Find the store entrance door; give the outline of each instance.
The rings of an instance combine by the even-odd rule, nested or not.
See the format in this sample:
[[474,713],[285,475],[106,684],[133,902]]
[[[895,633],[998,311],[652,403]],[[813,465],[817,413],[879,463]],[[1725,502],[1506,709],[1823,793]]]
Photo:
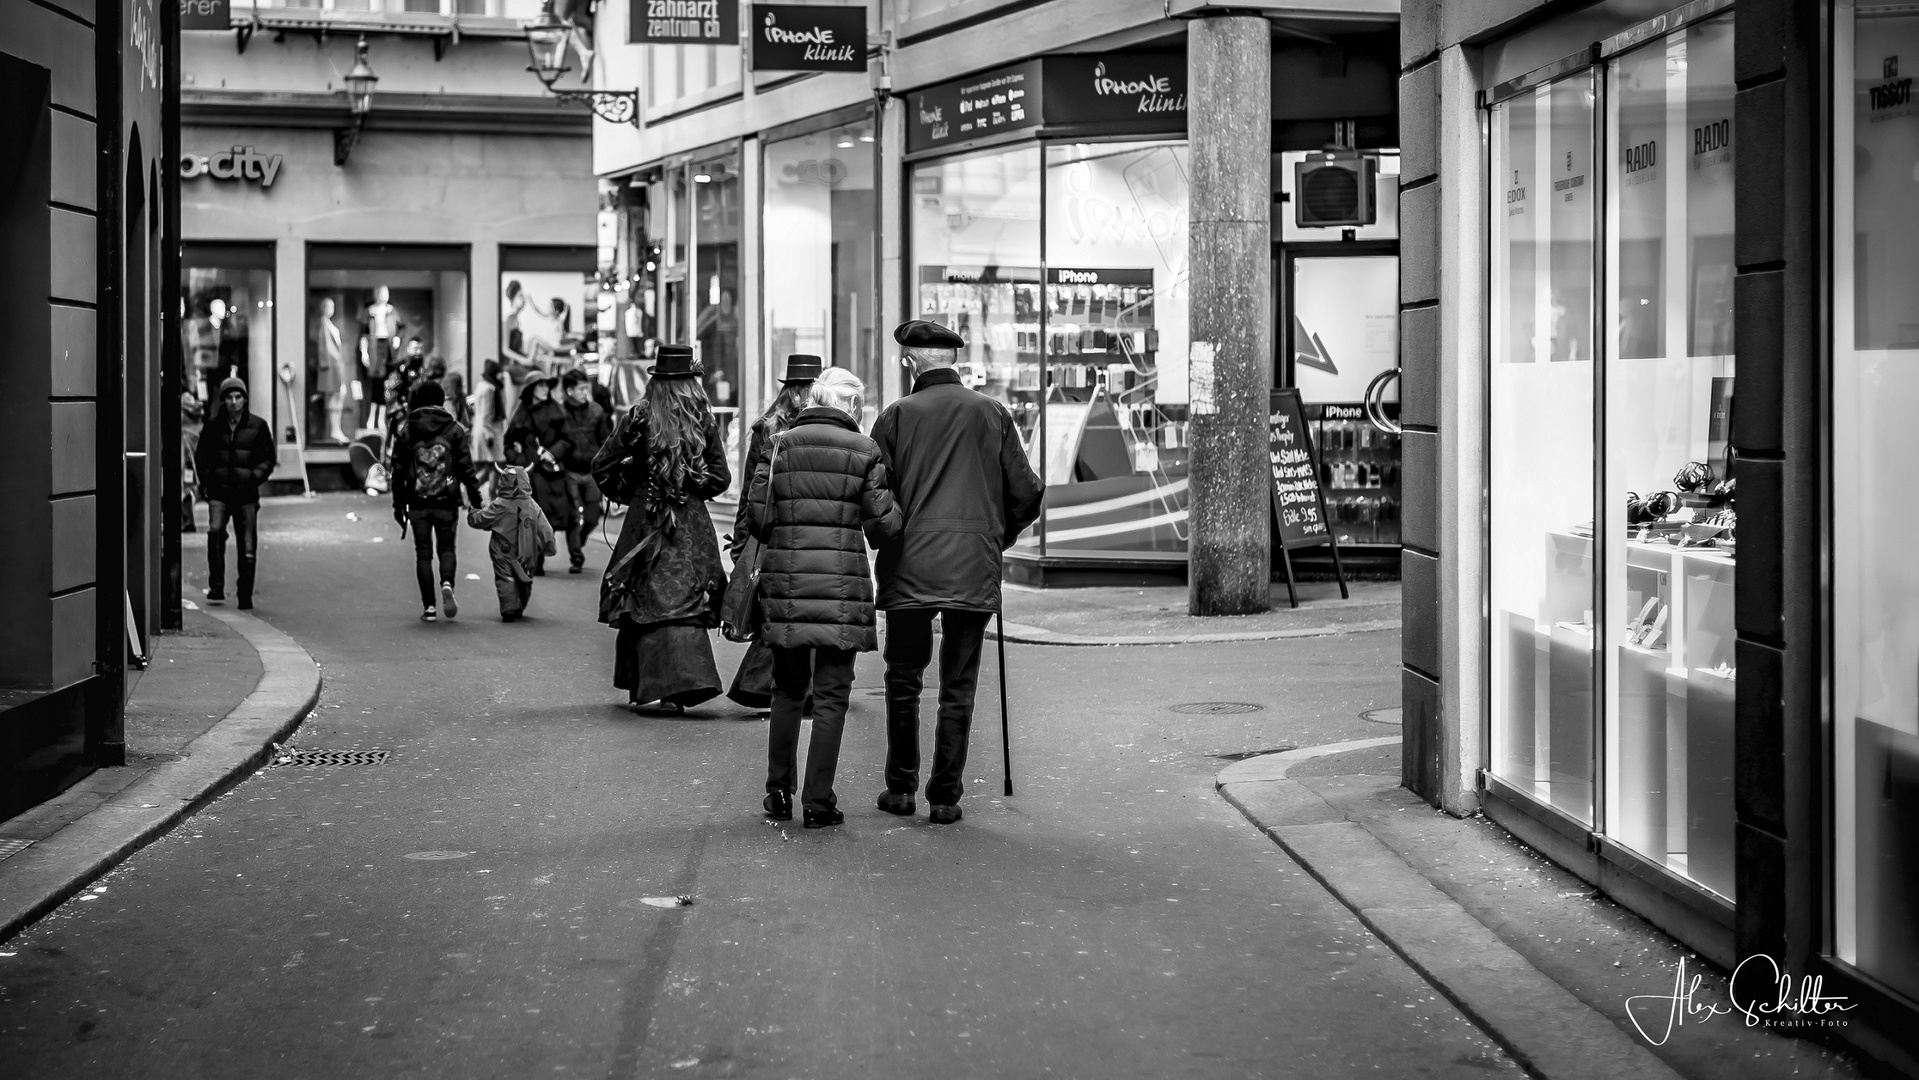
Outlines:
[[[1339,254],[1325,253],[1326,245],[1316,243],[1311,251],[1283,250],[1277,278],[1283,287],[1277,385],[1295,387],[1302,397],[1318,455],[1329,520],[1342,547],[1375,548],[1374,554],[1396,560],[1400,536],[1400,439],[1396,430],[1398,413],[1398,257],[1393,244],[1341,244]],[[1366,402],[1370,393],[1374,403],[1370,416]]]

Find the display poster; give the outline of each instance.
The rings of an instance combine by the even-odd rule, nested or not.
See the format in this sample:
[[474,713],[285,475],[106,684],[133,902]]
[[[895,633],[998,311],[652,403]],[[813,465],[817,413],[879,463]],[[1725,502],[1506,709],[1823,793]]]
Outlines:
[[754,3],[750,18],[750,71],[866,72],[866,6],[857,7]]
[[586,308],[590,291],[598,291],[592,275],[566,271],[503,271],[501,275],[501,319],[500,344],[502,360],[551,371],[557,364],[571,364],[587,338]]
[[1051,486],[1073,483],[1080,448],[1092,406],[1086,402],[1056,402],[1047,403],[1045,415],[1044,464],[1046,483]]
[[1272,391],[1269,415],[1269,459],[1272,477],[1274,508],[1278,525],[1277,540],[1284,548],[1296,548],[1331,541],[1324,514],[1324,497],[1299,392],[1286,389]]
[[[1399,302],[1398,258],[1394,255],[1296,258],[1292,284],[1292,329],[1293,383],[1304,399],[1315,403],[1363,401],[1367,387],[1376,376],[1397,366]],[[1388,393],[1388,400],[1397,400],[1395,387]]]
[[1112,132],[1143,132],[1184,131],[1187,120],[1187,64],[1182,52],[1101,55],[1065,55],[1046,58],[1042,113],[1046,124],[1100,124]]
[[908,93],[906,152],[912,153],[975,140],[983,137],[1037,127],[1041,121],[1042,61],[1037,59]]
[[738,44],[740,35],[739,20],[740,5],[734,0],[632,0],[628,23],[628,44]]
[[180,30],[227,30],[231,28],[230,0],[180,0]]

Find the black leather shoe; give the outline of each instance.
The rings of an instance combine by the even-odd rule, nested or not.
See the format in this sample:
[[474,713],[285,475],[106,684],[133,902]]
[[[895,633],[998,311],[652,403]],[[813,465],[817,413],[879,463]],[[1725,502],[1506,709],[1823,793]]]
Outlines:
[[933,805],[929,813],[929,821],[933,824],[950,824],[959,822],[963,815],[959,805]]
[[777,791],[767,793],[763,801],[763,806],[767,817],[774,820],[784,821],[791,820],[793,815],[792,796],[788,792]]
[[816,829],[840,825],[845,820],[844,814],[836,809],[828,810],[822,810],[804,809],[803,814],[803,827],[807,829]]
[[878,796],[877,805],[882,811],[899,816],[912,816],[916,811],[916,802],[913,794],[887,791]]

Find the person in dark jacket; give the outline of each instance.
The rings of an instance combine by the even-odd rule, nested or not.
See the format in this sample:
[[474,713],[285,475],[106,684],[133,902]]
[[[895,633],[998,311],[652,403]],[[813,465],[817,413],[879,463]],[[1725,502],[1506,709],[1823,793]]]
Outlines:
[[655,701],[667,710],[681,711],[721,693],[709,632],[719,625],[718,602],[727,582],[706,501],[728,490],[732,476],[716,419],[709,405],[690,345],[660,345],[643,401],[627,411],[593,463],[594,480],[611,496],[631,505],[601,581],[599,619],[617,630],[614,682],[635,706]]
[[912,393],[886,408],[873,431],[905,521],[900,537],[880,548],[878,559],[878,607],[887,613],[886,684],[888,751],[880,809],[899,815],[913,814],[919,771],[919,704],[925,668],[932,658],[932,618],[941,618],[940,695],[932,768],[925,788],[933,823],[960,821],[959,801],[985,628],[991,614],[999,609],[1002,554],[1039,515],[1045,487],[1028,462],[1011,414],[1000,404],[964,386],[954,366],[963,338],[939,324],[915,320],[900,325],[894,335],[915,375]]
[[237,600],[240,610],[252,609],[256,569],[259,490],[277,464],[277,450],[268,422],[248,411],[248,386],[238,377],[229,377],[220,384],[219,409],[206,419],[194,452],[195,469],[209,506],[208,557],[209,583],[204,597],[213,604],[224,601],[226,539],[229,520],[233,526],[238,557]]
[[764,810],[774,820],[791,820],[802,703],[810,690],[815,704],[802,799],[804,828],[835,826],[844,820],[832,788],[857,654],[877,649],[874,592],[866,548],[898,534],[902,517],[889,489],[878,446],[857,428],[864,386],[845,368],[825,371],[810,389],[811,406],[801,412],[785,432],[775,437],[770,470],[762,466],[742,507],[740,527],[763,542],[759,588],[764,620],[761,638],[771,649],[774,687]]
[[575,368],[567,371],[562,380],[564,396],[560,446],[555,452],[562,466],[567,499],[573,515],[566,531],[570,574],[582,574],[585,558],[585,541],[600,524],[604,497],[591,475],[592,462],[612,430],[611,416],[592,398],[591,389],[596,384],[581,370]]
[[[565,472],[558,455],[564,451],[564,406],[553,396],[554,386],[550,377],[535,369],[527,374],[519,395],[518,407],[506,430],[506,456],[509,463],[525,468],[531,480],[535,499],[556,531],[565,531],[571,526],[571,504],[567,497]],[[533,571],[536,577],[544,574],[544,560]]]
[[[393,514],[404,530],[411,526],[416,556],[416,574],[422,605],[422,621],[432,622],[458,615],[455,585],[457,578],[456,542],[463,492],[471,506],[482,504],[471,460],[469,434],[444,406],[444,391],[438,380],[421,382],[411,393],[409,413],[395,440],[392,481]],[[434,565],[436,549],[439,563],[438,591],[436,599]]]

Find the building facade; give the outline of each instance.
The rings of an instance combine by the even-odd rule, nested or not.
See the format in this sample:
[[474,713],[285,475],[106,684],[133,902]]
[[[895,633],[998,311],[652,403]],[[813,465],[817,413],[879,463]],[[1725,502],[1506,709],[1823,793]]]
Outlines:
[[[1045,4],[878,0],[837,8],[866,12],[853,71],[755,70],[778,8],[740,4],[740,35],[715,44],[639,44],[628,4],[599,5],[595,85],[637,92],[634,123],[595,122],[594,167],[603,187],[603,276],[614,283],[615,352],[642,359],[660,341],[696,341],[733,446],[772,398],[786,354],[814,353],[861,376],[873,412],[907,389],[888,334],[905,318],[939,320],[965,336],[961,376],[1012,409],[1050,489],[1044,517],[1011,551],[1013,573],[1033,581],[1055,568],[1183,572],[1192,542],[1195,442],[1217,409],[1191,402],[1189,360],[1203,296],[1216,285],[1250,286],[1226,321],[1258,332],[1216,353],[1245,352],[1242,403],[1263,431],[1270,387],[1299,386],[1327,452],[1328,514],[1347,544],[1374,547],[1396,566],[1399,506],[1397,438],[1364,422],[1361,404],[1376,377],[1397,367],[1396,5],[1166,4],[1161,0],[1054,0]],[[1288,202],[1296,164],[1336,143],[1365,155],[1379,169],[1376,219],[1359,228],[1297,227]],[[1194,245],[1208,202],[1243,188],[1259,239],[1230,263],[1207,263]],[[1190,30],[1238,12],[1256,64],[1201,86],[1189,47]],[[1243,120],[1231,169],[1216,167],[1203,126]],[[1264,456],[1235,478],[1236,503],[1267,507]],[[1268,542],[1265,509],[1242,532]]]
[[1919,167],[1919,126],[1899,64],[1919,24],[1903,6],[1806,0],[1704,0],[1682,7],[1628,0],[1573,7],[1501,1],[1446,5],[1407,3],[1402,28],[1402,310],[1407,480],[1437,497],[1406,517],[1404,668],[1406,784],[1454,813],[1477,809],[1727,969],[1760,955],[1853,1006],[1794,1031],[1837,1042],[1907,1074],[1919,1071],[1919,794],[1919,584],[1904,556],[1919,473],[1896,419],[1915,394],[1913,220],[1902,199]]
[[0,373],[0,453],[8,463],[0,487],[9,520],[0,544],[0,816],[10,816],[67,786],[93,768],[124,762],[123,701],[164,615],[161,513],[167,442],[160,408],[165,396],[162,358],[174,293],[164,269],[176,232],[168,130],[177,11],[154,0],[73,3],[50,0],[0,8],[0,114],[10,152],[0,174],[0,261],[8,272],[7,318],[12,347]]
[[[190,383],[205,397],[230,374],[250,383],[252,410],[269,420],[282,448],[275,486],[337,487],[363,481],[368,454],[355,467],[351,444],[377,439],[386,372],[413,353],[442,362],[472,389],[488,360],[595,365],[600,355],[594,185],[587,111],[561,105],[528,74],[520,27],[539,5],[493,0],[478,4],[235,5],[227,28],[183,33],[182,220],[183,346]],[[377,78],[365,112],[355,114],[346,78],[362,60]]]

